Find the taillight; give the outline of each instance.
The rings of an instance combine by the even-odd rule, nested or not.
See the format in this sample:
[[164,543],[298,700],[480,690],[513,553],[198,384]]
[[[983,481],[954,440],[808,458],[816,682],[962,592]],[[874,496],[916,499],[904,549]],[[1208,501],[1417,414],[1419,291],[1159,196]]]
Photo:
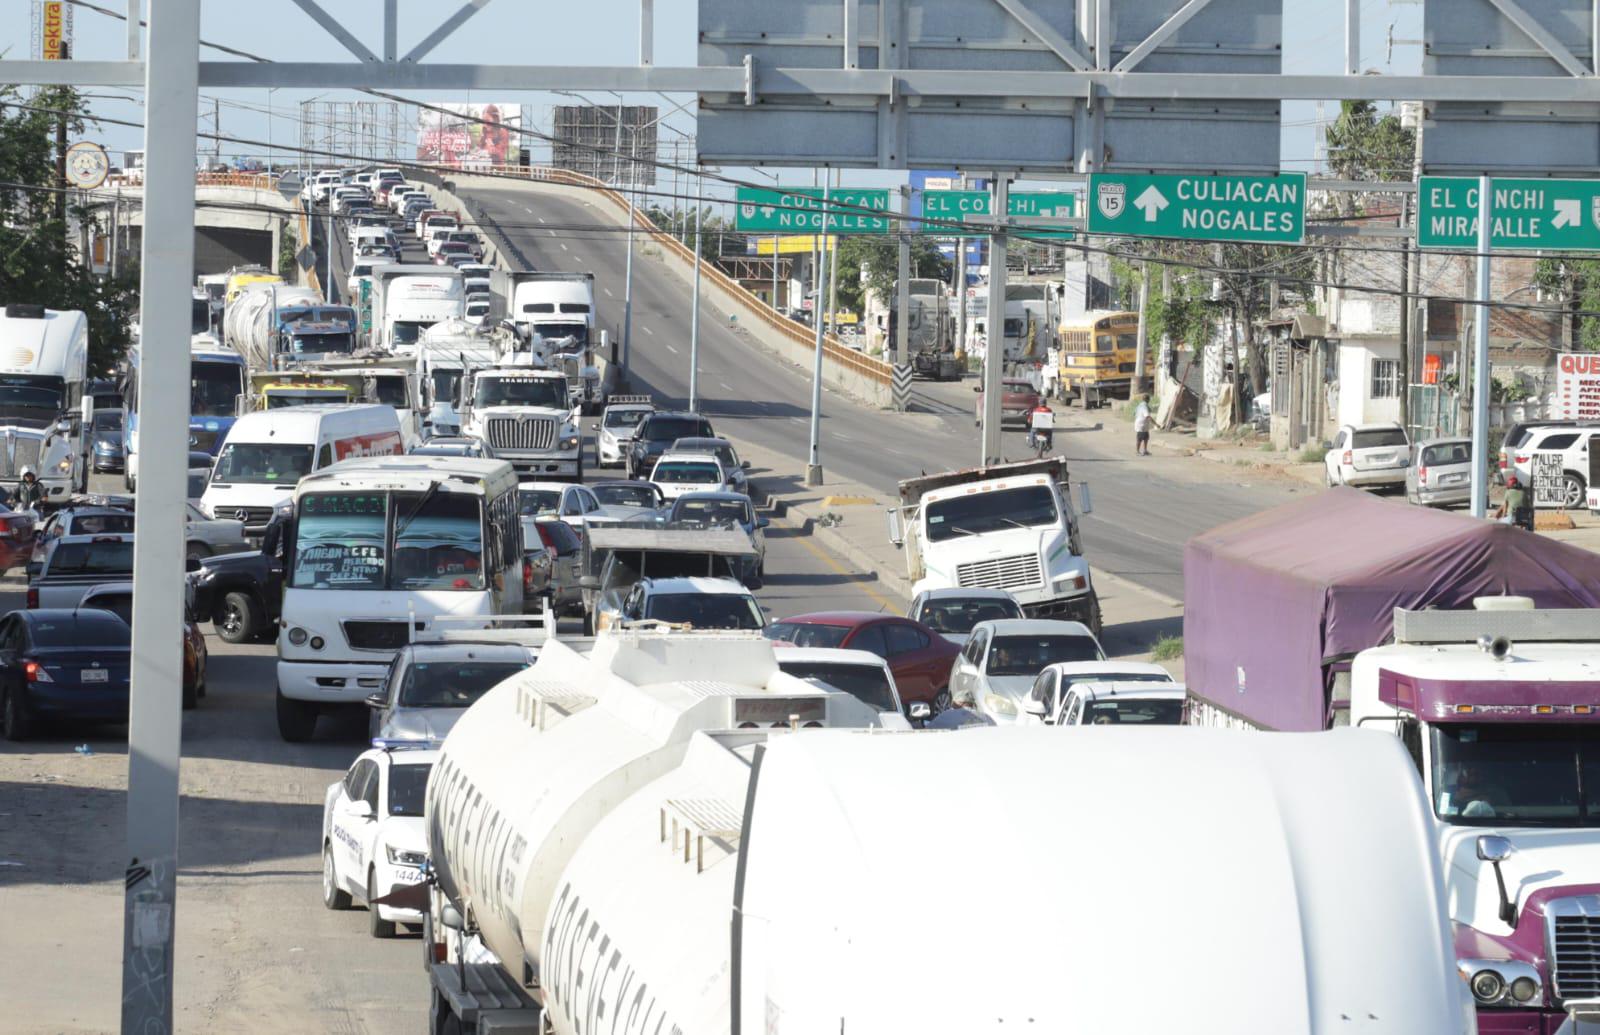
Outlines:
[[1523,465],[1528,463],[1530,459],[1530,455],[1515,455],[1515,463],[1519,465]]
[[533,578],[533,571],[531,561],[525,557],[522,566],[522,581],[524,593],[526,594],[532,592]]
[[23,669],[26,680],[30,682],[54,682],[50,676],[36,660],[26,660],[23,665]]
[[1353,454],[1351,450],[1346,450],[1343,454],[1342,463],[1348,466],[1353,464]]
[[26,608],[31,609],[37,609],[39,606],[39,592],[37,587],[29,587],[26,593]]

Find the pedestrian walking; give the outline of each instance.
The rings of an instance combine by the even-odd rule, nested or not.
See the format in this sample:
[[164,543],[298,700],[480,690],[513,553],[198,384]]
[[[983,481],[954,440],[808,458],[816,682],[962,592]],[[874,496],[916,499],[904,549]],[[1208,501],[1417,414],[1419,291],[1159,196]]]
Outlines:
[[31,466],[23,466],[21,473],[21,478],[12,501],[12,507],[16,510],[36,510],[43,498],[43,490]]
[[1149,456],[1148,446],[1150,435],[1151,416],[1147,400],[1141,398],[1134,414],[1134,427],[1136,443],[1136,455]]

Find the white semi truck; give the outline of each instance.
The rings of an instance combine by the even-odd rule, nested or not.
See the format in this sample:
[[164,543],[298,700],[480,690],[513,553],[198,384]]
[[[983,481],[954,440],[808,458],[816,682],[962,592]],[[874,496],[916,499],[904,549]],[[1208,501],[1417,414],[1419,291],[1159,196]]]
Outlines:
[[[1032,461],[998,464],[909,479],[899,483],[900,507],[889,511],[889,538],[904,551],[915,596],[926,590],[955,587],[1000,588],[1015,596],[1028,616],[1079,620],[1100,634],[1101,611],[1071,498],[1066,460],[1056,457]],[[1086,485],[1080,487],[1084,514],[1091,510]]]
[[57,504],[85,486],[87,478],[86,438],[92,415],[92,397],[85,401],[89,325],[82,311],[56,311],[39,305],[11,303],[0,314],[0,487],[14,491],[24,467],[32,468],[41,484],[44,503]]
[[463,318],[465,314],[464,279],[458,269],[428,264],[391,264],[374,268],[372,279],[370,347],[401,354],[411,353],[424,330],[442,321]]
[[[1454,973],[1437,864],[1426,851],[1427,815],[1404,753],[1392,739],[1361,732],[1276,738],[1181,729],[1001,729],[885,734],[868,705],[778,672],[770,644],[738,634],[631,631],[601,635],[587,658],[561,642],[546,642],[535,665],[488,692],[450,730],[431,777],[425,809],[431,877],[390,894],[423,907],[432,1032],[676,1033],[943,1033],[1165,1030],[1199,1033],[1467,1033],[1475,1029],[1463,982]],[[1018,895],[973,894],[960,908],[942,908],[932,876],[1023,887]],[[1163,895],[1177,865],[1197,894]]]
[[582,481],[582,439],[577,410],[571,405],[566,377],[558,371],[519,365],[499,365],[473,370],[463,389],[458,411],[462,433],[481,439],[493,450],[494,455],[511,463],[520,474],[543,478],[566,478]]
[[525,338],[542,337],[553,344],[564,339],[571,339],[571,345],[563,346],[562,351],[582,350],[597,342],[597,313],[593,274],[532,271],[508,271],[496,269],[491,276],[491,318],[513,322]]

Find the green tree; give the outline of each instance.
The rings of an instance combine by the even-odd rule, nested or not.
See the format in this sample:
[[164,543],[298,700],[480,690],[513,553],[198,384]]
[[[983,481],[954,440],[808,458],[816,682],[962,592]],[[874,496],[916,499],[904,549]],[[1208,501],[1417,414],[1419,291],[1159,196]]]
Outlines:
[[82,136],[86,125],[84,100],[69,88],[44,88],[25,101],[16,87],[0,88],[0,297],[6,301],[40,304],[52,309],[84,311],[88,320],[91,373],[109,373],[130,343],[131,318],[137,307],[138,277],[136,268],[124,269],[116,279],[96,277],[69,238],[67,223],[58,215],[55,143],[58,118],[66,120],[68,137]]
[[1542,291],[1557,298],[1568,311],[1574,348],[1585,351],[1600,351],[1600,317],[1585,315],[1600,312],[1600,259],[1562,259],[1544,258],[1536,263],[1535,282]]
[[[1327,159],[1330,168],[1338,178],[1361,181],[1410,181],[1413,172],[1416,141],[1414,130],[1406,128],[1394,113],[1379,115],[1374,102],[1363,100],[1342,101],[1340,115],[1326,130]],[[1337,196],[1342,210],[1348,214],[1357,210],[1357,194],[1342,193]]]
[[[894,239],[868,236],[842,236],[839,245],[839,268],[838,300],[841,308],[864,313],[868,294],[876,297],[880,304],[889,304],[894,289],[898,268],[897,243]],[[951,262],[942,255],[932,241],[912,237],[910,266],[913,278],[929,278],[949,282],[951,275]]]

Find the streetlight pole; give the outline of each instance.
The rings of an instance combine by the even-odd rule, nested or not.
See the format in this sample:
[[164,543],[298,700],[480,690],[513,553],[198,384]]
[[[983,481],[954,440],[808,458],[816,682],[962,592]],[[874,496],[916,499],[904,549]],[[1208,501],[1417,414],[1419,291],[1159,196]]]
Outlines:
[[625,387],[629,381],[631,350],[631,305],[633,258],[636,217],[635,205],[636,187],[636,168],[632,156],[636,151],[635,141],[630,140],[629,188],[628,193],[628,228],[626,242],[624,317],[622,341],[621,379]]
[[[826,276],[824,264],[819,261],[817,265],[815,294],[812,314],[815,331],[815,343],[808,460],[805,483],[809,486],[820,486],[823,482],[823,473],[820,458],[820,417],[824,338],[824,327],[822,315],[819,311],[824,295],[822,282]],[[825,239],[829,229],[830,215],[830,180],[824,176],[822,215],[819,234]]]
[[697,175],[695,202],[694,261],[694,281],[691,320],[691,349],[689,387],[689,410],[698,413],[698,360],[700,316],[701,270],[704,261],[701,254],[701,202],[702,178]]

